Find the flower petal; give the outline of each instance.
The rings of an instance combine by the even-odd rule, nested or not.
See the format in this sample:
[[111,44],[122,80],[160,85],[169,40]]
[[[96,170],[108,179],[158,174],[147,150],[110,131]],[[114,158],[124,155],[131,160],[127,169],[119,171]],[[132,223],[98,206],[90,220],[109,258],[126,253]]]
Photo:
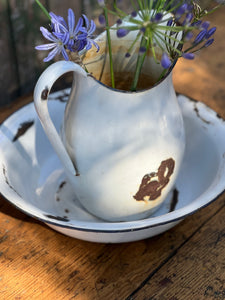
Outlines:
[[47,62],[53,59],[55,56],[56,55],[59,53],[60,53],[60,49],[57,47],[55,47],[48,55],[44,60],[44,62]]
[[77,36],[77,40],[86,40],[88,35],[86,34],[88,33],[82,33]]
[[36,46],[35,49],[40,50],[49,50],[54,48],[58,45],[56,43],[52,43],[50,44],[45,44]]
[[91,20],[90,27],[88,31],[88,35],[90,35],[96,30],[96,26],[93,20]]
[[69,61],[69,57],[64,47],[62,47],[62,51],[61,51],[63,56],[66,61]]
[[96,47],[97,51],[98,52],[99,52],[100,48],[98,44],[93,40],[92,39],[92,44]]
[[89,21],[86,15],[84,14],[82,14],[83,17],[85,21],[85,26],[87,29],[88,31],[89,25]]
[[74,31],[74,35],[78,34],[80,32],[78,31],[83,31],[87,29],[82,27],[83,25],[83,18],[80,17]]
[[49,32],[46,28],[42,27],[40,27],[40,31],[41,31],[43,36],[48,40],[55,42],[56,42],[56,38],[52,35],[53,34]]
[[86,49],[86,50],[90,50],[92,48],[92,44],[90,40],[87,40]]
[[68,10],[68,23],[69,33],[73,33],[75,25],[75,16],[73,11],[70,7]]
[[64,18],[63,18],[60,16],[55,15],[53,12],[50,12],[49,14],[51,18],[52,23],[54,24],[55,28],[57,31],[58,32],[62,31],[63,32],[67,32],[68,30],[67,31],[67,26],[65,21]]

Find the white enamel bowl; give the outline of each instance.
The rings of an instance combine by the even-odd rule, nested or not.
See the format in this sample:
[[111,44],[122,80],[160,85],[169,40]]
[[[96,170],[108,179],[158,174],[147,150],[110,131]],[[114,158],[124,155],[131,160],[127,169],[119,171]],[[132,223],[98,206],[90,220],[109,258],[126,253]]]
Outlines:
[[[133,241],[144,239],[161,233],[173,227],[186,217],[215,200],[225,190],[225,122],[213,111],[202,103],[187,98],[179,94],[179,101],[184,119],[186,134],[186,151],[181,171],[173,191],[155,214],[146,219],[130,222],[106,222],[95,217],[86,212],[76,200],[69,183],[66,178],[62,167],[43,131],[32,103],[19,110],[9,117],[0,127],[0,192],[7,200],[25,213],[47,224],[56,230],[71,237],[95,242],[114,243]],[[49,108],[53,121],[59,131],[65,105],[69,91],[66,90],[50,95]]]

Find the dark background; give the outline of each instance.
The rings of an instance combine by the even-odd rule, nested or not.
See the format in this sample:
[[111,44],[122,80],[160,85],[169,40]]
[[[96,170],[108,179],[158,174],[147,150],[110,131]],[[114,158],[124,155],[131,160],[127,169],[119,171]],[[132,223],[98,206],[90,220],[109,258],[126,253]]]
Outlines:
[[[31,95],[33,91],[36,82],[41,73],[49,64],[43,63],[43,58],[47,56],[47,51],[37,51],[33,48],[37,45],[45,43],[43,38],[39,30],[40,26],[48,26],[48,20],[34,0],[0,0],[0,108],[9,105],[19,97],[24,96]],[[98,5],[97,0],[41,0],[42,4],[46,7],[48,11],[51,11],[66,18],[68,7],[73,9],[77,18],[83,13],[96,21],[101,10]],[[54,88],[57,89],[64,88],[70,85],[70,78],[64,80],[58,81]],[[209,4],[210,0],[201,0],[201,4],[205,7]],[[126,0],[122,2],[125,7],[131,1]],[[100,32],[100,25],[97,29],[96,34]]]
[[[49,64],[43,63],[43,58],[48,55],[46,51],[38,51],[33,48],[37,45],[45,43],[40,31],[40,26],[48,26],[48,20],[34,0],[0,0],[0,107],[7,105],[19,97],[30,93],[34,90],[34,85],[40,74]],[[90,17],[95,18],[99,12],[99,8],[96,0],[83,0],[85,1],[75,0],[71,1],[67,0],[42,0],[43,5],[50,11],[67,18],[67,12],[68,8],[72,8],[77,18],[83,13]]]

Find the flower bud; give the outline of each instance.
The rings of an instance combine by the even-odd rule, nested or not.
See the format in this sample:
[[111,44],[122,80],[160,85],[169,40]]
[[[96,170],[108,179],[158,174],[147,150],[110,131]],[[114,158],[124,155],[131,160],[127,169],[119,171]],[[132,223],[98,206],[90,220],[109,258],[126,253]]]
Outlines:
[[134,19],[137,15],[137,12],[135,11],[134,10],[131,14],[131,15]]
[[175,14],[175,18],[178,19],[187,11],[188,6],[185,2],[184,4],[180,6],[177,10]]
[[215,33],[216,29],[216,27],[211,27],[213,28],[209,29],[206,35],[206,39],[208,39]]
[[187,13],[187,14],[184,20],[182,25],[185,26],[189,24],[190,24],[190,23],[193,18],[193,14],[191,13]]
[[171,65],[171,62],[167,54],[168,53],[163,53],[161,60],[161,65],[164,69],[168,69]]
[[192,53],[183,53],[182,56],[184,58],[190,60],[194,59],[195,55]]
[[200,32],[196,37],[194,41],[194,44],[198,44],[198,43],[202,42],[202,40],[206,37],[207,31],[205,28],[204,30],[200,31]]
[[206,21],[202,23],[201,26],[203,29],[208,29],[208,28],[210,24],[210,22]]
[[214,41],[213,37],[212,39],[207,40],[204,46],[205,48],[210,46]]
[[141,55],[145,53],[147,49],[146,48],[146,47],[141,46],[139,49],[139,54]]
[[152,22],[156,22],[157,23],[161,21],[163,17],[163,14],[161,13],[156,13],[155,15],[151,20]]
[[168,26],[172,26],[173,22],[173,19],[169,19],[171,20],[168,20],[167,25]]
[[119,19],[116,21],[117,25],[121,25],[122,24],[122,20],[120,19]]
[[117,37],[120,38],[125,37],[129,32],[130,31],[124,28],[119,28],[117,31]]
[[184,39],[186,41],[188,41],[192,39],[193,37],[193,33],[190,31],[188,31],[185,36]]
[[105,25],[106,23],[105,16],[102,14],[100,14],[99,17],[99,22],[101,25]]

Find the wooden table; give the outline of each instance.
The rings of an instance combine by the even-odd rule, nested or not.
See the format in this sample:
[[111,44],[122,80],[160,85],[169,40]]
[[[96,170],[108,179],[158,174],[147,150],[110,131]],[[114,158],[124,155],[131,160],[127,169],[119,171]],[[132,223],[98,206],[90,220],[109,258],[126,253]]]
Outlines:
[[[60,234],[20,212],[0,196],[0,299],[102,299],[135,299],[148,300],[152,299],[169,300],[225,299],[225,193],[213,203],[189,217],[172,229],[158,236],[142,241],[124,244],[98,244],[77,240]],[[174,81],[176,90],[205,103],[225,118],[225,24],[224,20],[225,7],[208,18],[218,27],[215,45],[201,53],[193,62],[181,60],[177,65],[174,72]],[[30,101],[29,97],[17,101],[14,105],[4,109],[0,112],[0,122],[23,104]]]

